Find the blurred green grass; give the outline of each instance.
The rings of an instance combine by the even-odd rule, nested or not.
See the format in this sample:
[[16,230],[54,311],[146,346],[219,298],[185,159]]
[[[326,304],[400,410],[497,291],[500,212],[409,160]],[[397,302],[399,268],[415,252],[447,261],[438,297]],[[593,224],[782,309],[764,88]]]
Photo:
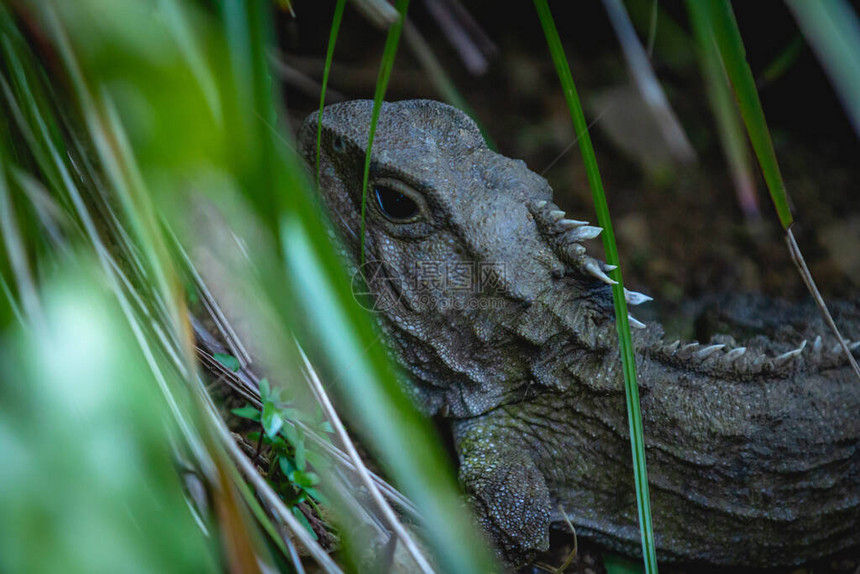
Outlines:
[[[423,515],[433,560],[448,572],[485,570],[490,563],[464,515],[451,470],[427,422],[417,414],[393,378],[393,371],[366,314],[354,304],[340,261],[334,254],[305,169],[280,126],[280,98],[268,72],[266,55],[273,41],[270,7],[266,2],[224,0],[214,10],[189,3],[85,0],[78,2],[33,2],[2,9],[4,108],[3,164],[4,174],[23,172],[38,187],[47,207],[40,206],[14,180],[3,197],[16,208],[6,213],[17,229],[5,225],[2,273],[9,294],[1,304],[5,332],[20,316],[29,329],[39,323],[45,286],[51,284],[51,269],[88,258],[99,262],[89,280],[108,285],[104,297],[122,302],[101,307],[108,320],[129,326],[147,354],[165,361],[173,376],[128,361],[141,385],[162,392],[146,415],[174,430],[159,438],[166,457],[190,450],[191,462],[209,487],[226,493],[208,515],[199,509],[198,537],[220,532],[223,560],[252,572],[262,564],[289,564],[300,570],[289,531],[307,547],[314,545],[263,484],[249,475],[221,421],[213,419],[197,371],[178,260],[170,254],[173,229],[181,241],[193,241],[196,200],[230,208],[224,220],[242,234],[252,228],[253,243],[236,274],[247,280],[245,294],[263,309],[275,310],[273,338],[265,340],[266,354],[277,358],[278,376],[312,409],[294,336],[338,397],[356,405],[345,413],[393,480],[411,497]],[[342,541],[358,553],[346,563],[361,564],[374,549],[391,545],[384,527],[371,543]],[[64,505],[79,502],[31,495],[22,503]],[[105,339],[106,353],[127,353],[128,341]],[[45,245],[45,225],[65,226],[51,245]],[[30,530],[23,547],[28,555],[43,542]],[[344,506],[332,515],[349,520],[348,491],[339,493]],[[194,500],[170,507],[191,518]],[[274,558],[259,541],[277,536]],[[82,430],[69,425],[67,439],[83,441]],[[124,512],[116,500],[105,500],[106,512]],[[243,480],[249,480],[263,503],[261,511]],[[176,474],[161,474],[165,487],[178,484]],[[326,571],[339,571],[331,560],[319,558]],[[70,570],[97,571],[71,560]],[[24,446],[39,453],[46,445],[33,442]],[[89,373],[69,370],[69,377],[87,377]],[[117,382],[131,378],[118,367]],[[99,553],[99,549],[83,546],[79,551]],[[160,538],[148,540],[156,552]]]

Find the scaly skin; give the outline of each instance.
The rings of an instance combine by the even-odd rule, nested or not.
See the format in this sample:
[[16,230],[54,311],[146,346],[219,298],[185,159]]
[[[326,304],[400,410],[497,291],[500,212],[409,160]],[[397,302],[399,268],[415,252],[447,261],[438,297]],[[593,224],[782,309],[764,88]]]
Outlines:
[[[366,261],[379,261],[366,278],[383,306],[379,322],[407,376],[409,389],[424,412],[450,417],[460,462],[460,477],[481,521],[507,559],[516,564],[548,546],[549,526],[563,522],[559,504],[583,535],[631,556],[639,552],[640,539],[632,480],[627,419],[607,267],[587,256],[581,243],[599,230],[562,217],[546,181],[519,162],[489,151],[472,121],[453,107],[427,100],[384,104],[376,132],[366,215]],[[860,544],[860,387],[813,308],[741,314],[744,348],[728,336],[714,337],[715,346],[665,342],[657,325],[634,332],[658,556],[665,560],[699,561],[717,565],[773,566],[795,564]],[[359,260],[361,181],[372,102],[358,101],[327,107],[324,113],[320,185],[324,201],[354,262]],[[317,114],[310,115],[300,133],[301,148],[311,164],[316,156]],[[837,310],[850,338],[860,338],[860,306],[843,304]],[[453,280],[474,272],[474,286]],[[481,263],[497,273],[483,281]],[[631,304],[642,299],[630,293]]]

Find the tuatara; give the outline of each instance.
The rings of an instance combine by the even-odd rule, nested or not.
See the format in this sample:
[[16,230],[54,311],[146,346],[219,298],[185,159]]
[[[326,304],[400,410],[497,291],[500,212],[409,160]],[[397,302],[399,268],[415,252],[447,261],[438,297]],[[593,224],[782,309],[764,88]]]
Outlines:
[[[601,229],[569,218],[554,204],[548,182],[518,161],[490,151],[475,124],[462,111],[437,102],[421,100],[383,104],[374,142],[366,208],[365,277],[379,307],[378,321],[407,376],[407,387],[425,413],[446,417],[452,426],[462,482],[482,524],[509,562],[518,563],[548,546],[550,527],[570,517],[579,535],[626,554],[639,554],[640,536],[632,478],[628,426],[608,266],[588,256],[581,242],[595,237]],[[660,327],[654,323],[634,331],[656,542],[661,560],[700,561],[716,565],[776,566],[796,564],[860,544],[860,385],[812,306],[788,310],[766,305],[758,318],[743,310],[743,342],[717,335],[707,344],[665,341]],[[360,260],[361,181],[373,102],[351,101],[324,109],[319,181],[323,199],[357,269]],[[844,304],[834,309],[849,338],[860,339],[860,304]],[[317,114],[310,115],[300,131],[300,148],[312,166],[316,157]],[[627,298],[634,304],[648,299],[632,291]]]

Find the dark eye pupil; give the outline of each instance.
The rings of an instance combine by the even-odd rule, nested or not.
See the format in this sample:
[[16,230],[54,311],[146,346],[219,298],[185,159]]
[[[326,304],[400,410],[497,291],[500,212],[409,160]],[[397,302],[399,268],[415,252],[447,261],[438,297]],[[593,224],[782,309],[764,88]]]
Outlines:
[[397,220],[405,220],[414,217],[418,211],[418,207],[414,201],[404,194],[382,186],[377,186],[374,190],[378,204],[383,213],[392,219]]

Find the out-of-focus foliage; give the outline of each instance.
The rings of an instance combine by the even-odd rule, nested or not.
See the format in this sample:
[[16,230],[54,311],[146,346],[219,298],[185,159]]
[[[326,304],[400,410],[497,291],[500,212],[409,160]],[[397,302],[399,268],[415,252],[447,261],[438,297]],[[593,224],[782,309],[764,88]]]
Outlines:
[[218,572],[217,534],[200,527],[184,497],[170,441],[175,429],[135,338],[96,266],[85,256],[71,256],[44,284],[41,298],[45,314],[38,323],[5,331],[0,362],[0,484],[0,570],[7,572]]

